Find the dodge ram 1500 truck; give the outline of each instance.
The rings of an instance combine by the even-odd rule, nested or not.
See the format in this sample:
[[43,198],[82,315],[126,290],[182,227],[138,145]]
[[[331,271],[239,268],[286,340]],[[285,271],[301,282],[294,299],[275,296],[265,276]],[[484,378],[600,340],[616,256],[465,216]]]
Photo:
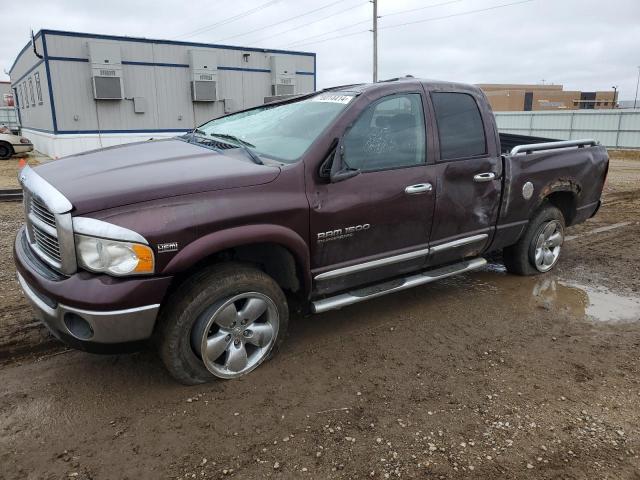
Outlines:
[[505,156],[490,105],[481,90],[469,85],[403,78],[378,83],[337,87],[238,112],[210,121],[187,135],[87,152],[20,171],[27,224],[17,234],[14,251],[19,282],[41,321],[64,343],[86,351],[107,352],[153,340],[166,367],[176,380],[188,384],[245,376],[273,354],[285,338],[291,302],[317,314],[484,266],[486,253],[501,250],[507,271],[524,276],[550,271],[559,259],[566,227],[586,220],[597,212],[609,162],[606,149],[590,139],[517,145]]

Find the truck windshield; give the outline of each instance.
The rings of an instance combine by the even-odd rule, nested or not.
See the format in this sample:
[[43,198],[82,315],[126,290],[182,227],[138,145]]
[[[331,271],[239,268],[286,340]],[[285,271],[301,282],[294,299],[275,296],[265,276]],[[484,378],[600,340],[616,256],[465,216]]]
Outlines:
[[287,163],[292,163],[299,159],[312,143],[349,103],[354,97],[353,95],[323,92],[317,95],[284,105],[268,106],[234,114],[210,121],[198,128],[199,133],[207,136],[231,139],[235,137],[237,143],[243,144],[251,149],[253,153]]

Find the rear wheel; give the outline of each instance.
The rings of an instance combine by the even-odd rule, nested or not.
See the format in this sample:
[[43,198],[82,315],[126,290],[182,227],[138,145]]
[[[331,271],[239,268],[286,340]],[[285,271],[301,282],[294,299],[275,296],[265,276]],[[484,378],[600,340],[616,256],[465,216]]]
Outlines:
[[535,214],[521,238],[517,243],[503,250],[503,257],[505,265],[508,271],[519,275],[533,275],[548,272],[554,267],[559,259],[564,238],[565,220],[560,210],[549,204],[545,204]]
[[6,159],[10,158],[13,154],[14,153],[13,148],[11,145],[5,142],[0,142],[0,159]]
[[171,375],[177,380],[186,384],[204,383],[215,378],[230,379],[246,375],[273,355],[284,339],[288,323],[288,309],[283,292],[273,279],[260,270],[240,264],[229,263],[216,265],[199,272],[185,282],[168,300],[159,320],[158,339],[160,355]]

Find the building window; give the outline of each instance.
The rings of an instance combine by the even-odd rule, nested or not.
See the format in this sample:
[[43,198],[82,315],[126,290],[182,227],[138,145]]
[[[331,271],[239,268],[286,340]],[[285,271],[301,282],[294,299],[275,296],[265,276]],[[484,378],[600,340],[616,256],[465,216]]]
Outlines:
[[31,77],[30,76],[28,80],[29,84],[29,90],[31,102],[32,106],[35,107],[35,98],[33,85],[33,81]]
[[472,96],[464,93],[456,93],[434,92],[432,96],[439,136],[440,150],[440,160],[460,159],[483,155],[487,153],[484,125],[476,102]]
[[29,103],[27,87],[26,81],[23,81],[22,86],[24,97],[24,102],[25,108],[29,109]]
[[39,104],[43,104],[42,95],[42,94],[39,71],[34,74],[35,80],[37,97]]

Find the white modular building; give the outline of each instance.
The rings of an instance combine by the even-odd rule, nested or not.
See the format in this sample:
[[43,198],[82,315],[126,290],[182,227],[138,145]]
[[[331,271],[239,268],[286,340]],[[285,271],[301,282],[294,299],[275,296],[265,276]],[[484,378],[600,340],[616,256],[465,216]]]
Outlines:
[[314,53],[106,35],[48,30],[40,30],[20,52],[9,72],[15,105],[24,135],[32,140],[37,150],[55,158],[96,148],[184,133],[209,120],[232,112],[262,104],[270,97],[313,92],[316,86],[316,57]]

